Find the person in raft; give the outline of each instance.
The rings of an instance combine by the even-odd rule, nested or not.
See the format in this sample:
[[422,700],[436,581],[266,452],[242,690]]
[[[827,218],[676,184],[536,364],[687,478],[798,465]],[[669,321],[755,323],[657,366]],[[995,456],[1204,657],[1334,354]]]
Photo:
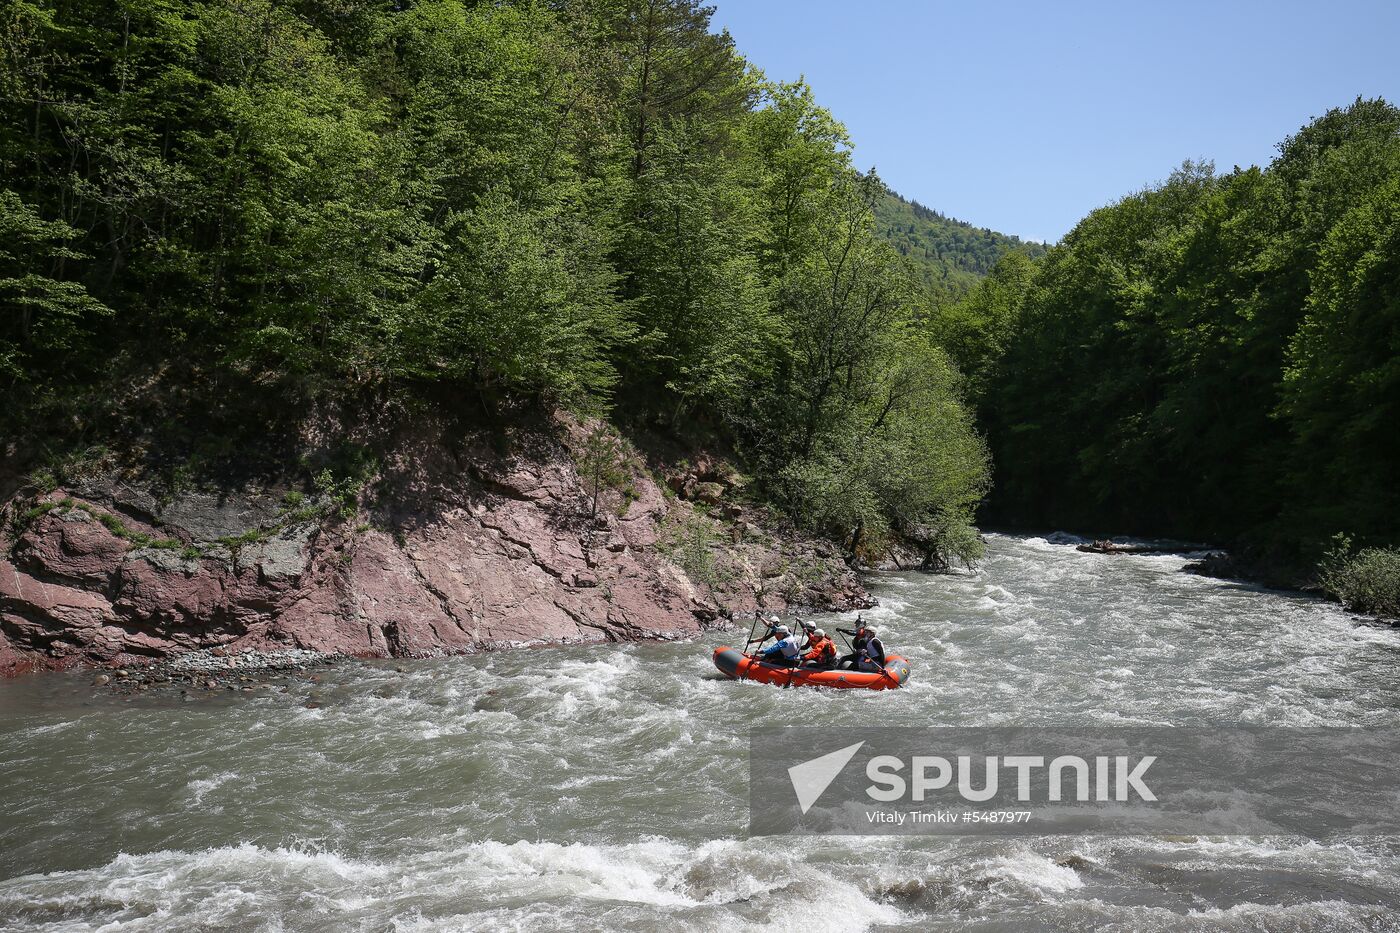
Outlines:
[[800,663],[801,651],[788,626],[779,623],[773,630],[773,634],[777,636],[778,640],[775,644],[762,651],[760,658],[765,662],[787,667],[795,667]]
[[[781,623],[780,618],[776,615],[771,615],[765,620],[759,620],[763,621],[766,629],[763,635],[756,639],[751,640],[749,644],[755,646],[753,650],[757,651],[768,639],[777,637],[776,631]],[[755,612],[755,617],[760,618],[759,613]]]
[[[798,632],[794,634],[800,650],[805,651],[812,632],[815,630],[815,624],[797,618],[796,623],[799,628]],[[778,615],[770,615],[764,622],[767,631],[756,642],[760,646],[770,638],[778,638],[777,629],[782,624]],[[790,632],[792,629],[784,629]]]
[[821,628],[814,628],[806,651],[803,656],[803,667],[820,670],[828,670],[834,667],[836,662],[836,648],[834,643]]
[[864,645],[857,660],[856,669],[865,672],[881,672],[886,664],[886,653],[882,642],[874,628],[867,626],[865,630],[866,636]]
[[[837,669],[849,669],[867,671],[877,671],[883,668],[885,661],[885,651],[882,643],[875,635],[875,630],[864,623],[862,615],[857,617],[855,629],[838,629],[839,632],[851,637],[852,652],[840,658],[836,665]],[[869,651],[869,643],[872,638],[876,643],[876,652]],[[872,662],[878,663],[876,667],[867,666]]]
[[850,638],[851,653],[843,656],[837,662],[836,669],[853,669],[859,659],[861,650],[865,647],[866,629],[862,616],[858,615],[854,629],[837,628],[838,632]]

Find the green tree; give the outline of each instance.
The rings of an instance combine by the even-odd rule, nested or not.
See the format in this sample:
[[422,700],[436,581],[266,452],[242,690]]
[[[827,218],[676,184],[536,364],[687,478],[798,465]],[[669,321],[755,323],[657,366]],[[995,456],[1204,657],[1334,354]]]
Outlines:
[[0,378],[6,377],[11,386],[64,371],[91,351],[90,343],[99,319],[111,315],[111,310],[90,294],[82,283],[61,278],[65,266],[87,258],[69,246],[79,232],[60,221],[45,221],[13,191],[0,190],[0,305],[6,312],[0,323]]
[[1400,173],[1400,111],[1383,101],[1360,100],[1323,115],[1284,142],[1273,164],[1217,176],[1207,167],[1186,165],[1166,182],[1090,214],[1040,263],[1012,315],[978,314],[997,295],[991,279],[960,307],[935,319],[935,331],[971,371],[999,470],[991,515],[1009,521],[1216,538],[1299,561],[1320,553],[1326,534],[1343,529],[1381,543],[1400,537],[1393,478],[1400,463],[1390,425],[1396,417],[1395,207]]
[[1291,340],[1280,408],[1292,430],[1297,447],[1289,469],[1306,509],[1303,521],[1314,527],[1343,528],[1363,537],[1386,537],[1396,532],[1394,515],[1400,514],[1400,438],[1395,430],[1400,421],[1400,176],[1400,172],[1356,206],[1331,230],[1321,252],[1304,320]]
[[597,518],[600,494],[604,488],[618,486],[628,478],[625,447],[621,439],[606,426],[599,425],[588,432],[584,439],[579,464],[580,474],[590,492],[590,518]]
[[930,332],[935,342],[947,351],[967,378],[967,390],[971,399],[979,399],[985,390],[990,368],[1003,356],[1018,323],[1017,318],[1033,282],[1038,266],[1025,252],[1013,251],[1004,255],[962,301],[938,308],[930,319]]

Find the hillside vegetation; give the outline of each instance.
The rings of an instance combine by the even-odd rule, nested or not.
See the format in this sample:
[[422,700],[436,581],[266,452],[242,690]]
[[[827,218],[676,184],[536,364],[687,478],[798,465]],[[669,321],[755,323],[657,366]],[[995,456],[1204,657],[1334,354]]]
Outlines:
[[[755,489],[806,528],[846,540],[849,550],[877,553],[901,538],[935,553],[976,556],[969,519],[987,484],[987,454],[959,394],[959,375],[920,323],[927,299],[895,248],[876,234],[884,186],[855,170],[845,130],[802,84],[766,81],[710,23],[710,10],[692,0],[585,0],[387,4],[362,0],[17,0],[6,7],[0,51],[0,377],[4,455],[11,465],[37,466],[98,444],[117,447],[172,475],[196,479],[260,459],[272,470],[296,466],[293,436],[320,412],[386,412],[385,398],[451,405],[487,422],[527,409],[607,413],[623,430],[719,438],[755,476]],[[332,447],[346,426],[339,420],[318,431]]]
[[1161,183],[1087,215],[1037,266],[1011,254],[959,305],[936,321],[939,337],[967,373],[997,463],[997,485],[988,513],[1003,521],[1175,535],[1236,543],[1284,562],[1312,564],[1340,533],[1370,547],[1400,543],[1400,228],[1400,110],[1381,100],[1361,100],[1316,119],[1283,142],[1270,166],[1217,173],[1211,165],[1187,163]]
[[962,298],[1008,253],[1015,252],[1033,259],[1043,256],[1047,250],[1044,244],[1023,240],[953,219],[893,192],[889,193],[875,204],[876,228],[880,235],[892,244],[901,255],[908,258],[932,300],[938,304]]

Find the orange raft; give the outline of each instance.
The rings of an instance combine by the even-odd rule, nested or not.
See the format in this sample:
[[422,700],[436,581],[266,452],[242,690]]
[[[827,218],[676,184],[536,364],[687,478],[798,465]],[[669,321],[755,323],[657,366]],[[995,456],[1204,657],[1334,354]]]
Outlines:
[[716,668],[733,679],[758,681],[779,686],[807,686],[846,689],[860,688],[878,690],[898,688],[906,682],[910,673],[910,666],[906,659],[897,655],[888,656],[884,669],[879,672],[863,672],[847,670],[818,670],[807,668],[787,668],[747,657],[737,649],[725,646],[715,649],[713,657]]

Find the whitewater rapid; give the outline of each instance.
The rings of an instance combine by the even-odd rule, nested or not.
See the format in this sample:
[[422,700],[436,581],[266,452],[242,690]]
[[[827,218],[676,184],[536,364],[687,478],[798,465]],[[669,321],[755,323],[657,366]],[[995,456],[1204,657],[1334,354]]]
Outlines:
[[542,649],[421,662],[347,663],[285,692],[180,702],[168,697],[115,698],[79,675],[43,676],[0,684],[0,930],[527,930],[937,929],[1400,929],[1400,847],[1385,837],[1322,843],[1290,838],[746,838],[748,730],[783,725],[1239,724],[1390,726],[1400,725],[1400,633],[1315,599],[1181,573],[1184,556],[1110,556],[1076,552],[1072,539],[993,535],[983,568],[968,575],[879,574],[870,582],[882,605],[868,614],[915,667],[909,686],[896,692],[787,691],[718,677],[709,650],[744,635],[720,632],[693,642]]

